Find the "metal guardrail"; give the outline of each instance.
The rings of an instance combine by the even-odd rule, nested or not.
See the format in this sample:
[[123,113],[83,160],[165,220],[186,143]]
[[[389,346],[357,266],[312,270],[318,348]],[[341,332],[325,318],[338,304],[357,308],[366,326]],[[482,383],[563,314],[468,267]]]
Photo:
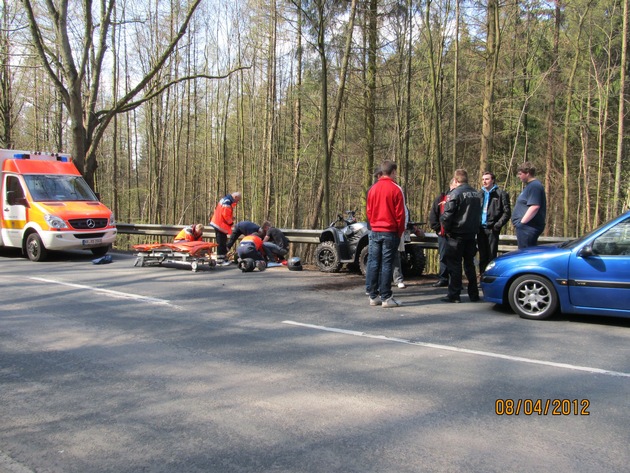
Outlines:
[[[181,225],[132,224],[126,223],[117,223],[118,233],[131,235],[165,237],[174,237],[185,226]],[[293,243],[315,244],[319,244],[319,236],[322,230],[298,229],[281,229],[287,238]],[[412,241],[420,244],[423,248],[432,249],[438,249],[437,236],[435,233],[425,233],[424,239],[420,239],[412,234]],[[514,250],[517,248],[516,235],[501,235],[500,239],[499,252],[506,252]],[[570,240],[572,238],[556,237],[539,237],[539,244],[558,243]],[[207,228],[203,234],[203,238],[215,238],[214,230]]]

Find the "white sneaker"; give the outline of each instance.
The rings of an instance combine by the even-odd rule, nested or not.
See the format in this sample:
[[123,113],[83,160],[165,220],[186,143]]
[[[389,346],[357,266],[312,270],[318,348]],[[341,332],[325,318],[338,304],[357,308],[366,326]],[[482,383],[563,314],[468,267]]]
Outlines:
[[382,307],[387,308],[397,307],[402,306],[402,303],[398,301],[397,301],[392,297],[390,297],[390,298],[382,302]]
[[405,286],[404,282],[401,282],[397,284],[397,287],[402,289],[406,288],[406,284]]
[[233,262],[231,261],[228,260],[221,262],[216,265],[220,266],[227,266],[231,264]]
[[375,299],[370,298],[370,306],[376,306],[381,305],[381,300],[378,298],[373,298]]

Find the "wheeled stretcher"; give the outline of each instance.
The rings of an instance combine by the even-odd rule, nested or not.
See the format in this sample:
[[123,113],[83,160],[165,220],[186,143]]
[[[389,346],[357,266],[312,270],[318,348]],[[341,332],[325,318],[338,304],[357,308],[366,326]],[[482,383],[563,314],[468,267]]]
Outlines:
[[205,264],[212,268],[216,266],[216,262],[210,256],[212,249],[219,245],[215,243],[211,243],[201,241],[197,242],[165,243],[142,244],[133,245],[134,250],[138,251],[136,260],[133,266],[158,265],[165,263],[180,263],[189,264],[193,272],[196,272],[200,265]]

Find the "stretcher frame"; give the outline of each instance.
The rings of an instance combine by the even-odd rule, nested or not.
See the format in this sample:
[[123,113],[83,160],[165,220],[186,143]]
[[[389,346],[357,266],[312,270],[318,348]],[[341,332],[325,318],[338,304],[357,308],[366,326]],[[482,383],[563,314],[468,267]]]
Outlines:
[[139,266],[161,265],[165,263],[189,264],[193,272],[197,271],[201,265],[206,265],[210,268],[214,268],[217,262],[210,257],[212,249],[219,246],[215,243],[200,241],[196,242],[164,243],[143,244],[133,245],[134,250],[138,251],[134,267]]

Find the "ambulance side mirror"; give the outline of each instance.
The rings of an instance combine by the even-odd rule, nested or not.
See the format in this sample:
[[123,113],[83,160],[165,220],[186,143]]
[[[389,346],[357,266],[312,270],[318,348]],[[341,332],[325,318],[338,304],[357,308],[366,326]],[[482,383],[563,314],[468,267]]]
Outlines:
[[21,195],[15,191],[8,191],[7,194],[7,201],[9,205],[21,205],[27,207],[28,207],[28,203],[25,197]]

